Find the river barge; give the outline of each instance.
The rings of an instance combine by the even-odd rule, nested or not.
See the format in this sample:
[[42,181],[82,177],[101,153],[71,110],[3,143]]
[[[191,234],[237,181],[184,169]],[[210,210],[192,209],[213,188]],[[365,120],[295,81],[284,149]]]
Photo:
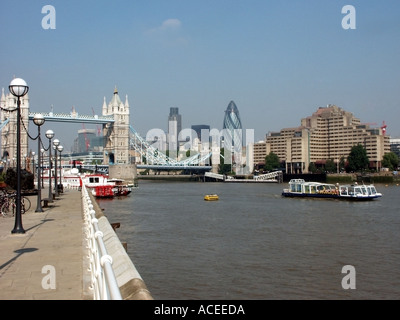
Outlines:
[[303,179],[292,179],[289,183],[289,188],[283,189],[282,196],[287,197],[314,198],[340,199],[343,200],[354,200],[359,201],[376,199],[382,197],[381,193],[377,192],[376,187],[372,184],[364,185],[366,184],[350,184],[346,185],[322,183],[318,182],[307,182]]

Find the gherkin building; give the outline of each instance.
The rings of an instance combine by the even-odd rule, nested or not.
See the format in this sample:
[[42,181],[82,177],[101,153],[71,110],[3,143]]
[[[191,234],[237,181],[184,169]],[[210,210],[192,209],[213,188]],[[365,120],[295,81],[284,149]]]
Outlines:
[[235,103],[231,101],[228,106],[225,112],[224,123],[223,121],[224,143],[225,147],[227,147],[231,144],[235,149],[240,150],[242,147],[243,136],[242,133],[242,126],[238,108]]

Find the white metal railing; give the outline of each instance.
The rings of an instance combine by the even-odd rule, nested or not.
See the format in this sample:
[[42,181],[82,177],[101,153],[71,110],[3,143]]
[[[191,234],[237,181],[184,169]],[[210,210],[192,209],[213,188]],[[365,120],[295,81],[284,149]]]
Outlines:
[[224,175],[220,174],[212,173],[214,172],[205,172],[205,176],[208,177],[221,180],[224,180]]
[[276,172],[272,172],[258,176],[256,176],[255,175],[254,180],[260,181],[258,180],[276,180],[282,175],[282,171],[274,171]]
[[122,300],[122,298],[112,266],[112,257],[107,252],[103,239],[103,233],[99,229],[98,224],[98,220],[95,215],[96,214],[90,197],[87,189],[83,184],[82,189],[82,196],[84,217],[85,229],[85,233],[87,242],[89,259],[89,269],[91,276],[91,282],[90,289],[93,290],[94,300]]

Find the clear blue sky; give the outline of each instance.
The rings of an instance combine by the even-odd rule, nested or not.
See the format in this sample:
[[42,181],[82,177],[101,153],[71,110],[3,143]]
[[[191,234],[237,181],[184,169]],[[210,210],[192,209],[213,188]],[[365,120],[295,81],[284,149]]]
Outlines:
[[[61,1],[1,0],[0,5],[0,25],[2,33],[2,43],[0,53],[0,87],[8,91],[8,85],[14,76],[24,78],[30,87],[29,92],[31,111],[47,112],[54,106],[54,112],[70,112],[73,105],[79,114],[92,114],[92,108],[100,115],[104,95],[109,103],[116,85],[123,101],[128,94],[131,110],[131,123],[143,136],[152,128],[166,129],[169,107],[179,107],[184,129],[194,124],[206,124],[221,130],[225,110],[232,99],[237,105],[245,128],[255,130],[255,140],[263,139],[267,132],[300,125],[301,118],[311,115],[318,107],[335,104],[351,112],[363,122],[381,125],[384,120],[392,137],[400,137],[400,62],[400,0],[329,1],[205,0],[159,0],[137,1],[107,0]],[[68,149],[82,125],[72,127],[48,122],[44,129],[52,129]],[[356,30],[342,29],[342,7],[350,4],[356,8]],[[42,8],[51,4],[56,10],[56,30],[42,29]]]

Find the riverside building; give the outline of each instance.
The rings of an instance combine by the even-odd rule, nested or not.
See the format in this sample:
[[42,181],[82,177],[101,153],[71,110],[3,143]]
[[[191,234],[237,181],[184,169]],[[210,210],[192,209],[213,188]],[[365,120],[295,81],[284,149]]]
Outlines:
[[359,144],[363,145],[367,152],[367,155],[370,161],[369,167],[372,169],[380,170],[381,166],[381,162],[385,153],[390,153],[390,139],[381,128],[371,128],[366,124],[362,124],[359,119],[354,117],[352,113],[344,110],[335,105],[329,105],[326,107],[321,107],[310,116],[301,120],[301,126],[294,128],[287,128],[283,129],[279,132],[271,132],[267,134],[265,149],[266,155],[272,152],[278,156],[281,162],[285,162],[285,168],[287,173],[309,173],[309,164],[313,163],[317,166],[324,166],[327,160],[334,160],[339,170],[339,163],[342,158],[347,158],[351,151],[352,147]]
[[124,104],[120,99],[117,88],[115,88],[113,96],[109,104],[107,105],[105,96],[102,111],[103,116],[113,115],[115,122],[112,126],[108,125],[103,127],[104,145],[104,164],[108,164],[112,165],[117,164],[130,164],[129,143],[129,126],[130,108],[127,94],[125,102]]
[[[16,166],[17,140],[17,114],[16,110],[17,106],[17,98],[10,93],[6,95],[3,87],[0,99],[0,114],[1,136],[1,157],[4,166]],[[28,155],[28,135],[22,133],[29,128],[29,121],[25,121],[21,124],[21,136],[20,138],[21,156],[26,158]],[[28,119],[29,107],[29,95],[27,94],[21,98],[20,110],[22,119]]]

